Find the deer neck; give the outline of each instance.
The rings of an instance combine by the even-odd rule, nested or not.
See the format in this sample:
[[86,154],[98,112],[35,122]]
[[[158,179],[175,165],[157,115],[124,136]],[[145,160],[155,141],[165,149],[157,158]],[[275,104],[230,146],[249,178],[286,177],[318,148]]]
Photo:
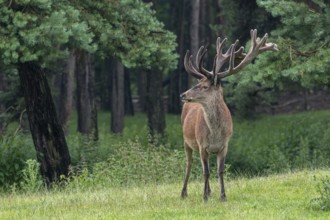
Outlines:
[[227,107],[225,103],[221,92],[216,92],[218,93],[212,94],[206,103],[202,104],[203,108],[204,117],[207,125],[211,134],[218,133],[221,128],[225,126],[224,124],[226,120],[225,120]]

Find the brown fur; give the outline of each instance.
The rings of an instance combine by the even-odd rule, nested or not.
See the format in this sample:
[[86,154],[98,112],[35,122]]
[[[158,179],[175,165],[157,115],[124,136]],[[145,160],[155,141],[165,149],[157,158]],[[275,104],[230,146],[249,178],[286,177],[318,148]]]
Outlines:
[[187,161],[186,175],[182,191],[182,197],[187,197],[187,185],[191,168],[192,158],[192,150],[198,151],[200,155],[203,168],[203,172],[205,180],[204,193],[204,199],[206,201],[211,191],[209,185],[209,171],[208,158],[210,153],[216,153],[218,160],[218,172],[220,179],[221,194],[220,196],[221,200],[226,200],[225,192],[223,183],[224,161],[226,156],[229,140],[232,134],[232,121],[230,112],[225,103],[223,97],[221,85],[216,86],[212,85],[210,81],[205,78],[200,81],[197,85],[181,95],[182,99],[186,102],[183,106],[182,115],[181,117],[184,137],[184,145]]
[[[186,102],[183,107],[182,116],[182,122],[184,138],[184,145],[187,163],[185,178],[181,195],[183,198],[187,196],[187,185],[190,173],[192,162],[192,151],[196,150],[199,152],[203,168],[204,180],[204,199],[206,202],[211,192],[209,184],[209,179],[210,173],[209,169],[208,158],[210,153],[217,153],[218,172],[220,180],[220,197],[222,201],[226,200],[225,190],[223,177],[224,169],[224,163],[228,148],[228,143],[232,134],[232,122],[231,115],[224,101],[221,86],[219,83],[220,79],[227,77],[240,71],[254,59],[259,54],[265,51],[278,51],[277,45],[273,43],[266,43],[268,36],[266,33],[262,39],[257,38],[257,30],[250,30],[251,40],[251,46],[249,51],[245,54],[243,46],[236,50],[238,39],[230,46],[226,53],[222,53],[223,46],[226,40],[218,38],[216,44],[216,55],[214,59],[213,70],[208,71],[202,67],[203,60],[207,50],[204,46],[201,46],[196,55],[196,68],[192,63],[192,56],[188,50],[185,56],[184,63],[186,71],[194,77],[200,80],[198,84],[181,95],[182,101]],[[228,68],[221,72],[222,66],[228,62]],[[237,58],[241,61],[235,66],[235,58]]]

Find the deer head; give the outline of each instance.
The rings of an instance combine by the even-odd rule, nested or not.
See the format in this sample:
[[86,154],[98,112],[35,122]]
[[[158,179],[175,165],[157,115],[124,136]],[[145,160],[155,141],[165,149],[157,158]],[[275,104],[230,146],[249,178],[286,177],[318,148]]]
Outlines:
[[[244,47],[240,47],[237,51],[238,40],[229,47],[227,51],[223,54],[223,46],[227,39],[226,38],[222,40],[218,37],[216,44],[216,54],[214,60],[212,72],[207,70],[203,67],[203,62],[207,49],[203,46],[200,47],[197,53],[196,60],[196,68],[192,63],[192,56],[188,50],[185,56],[184,65],[187,72],[194,77],[199,80],[199,83],[181,95],[181,100],[184,102],[196,102],[204,104],[209,97],[213,97],[212,93],[222,94],[222,88],[220,82],[221,79],[239,72],[241,70],[248,64],[252,62],[255,57],[261,53],[269,50],[278,51],[277,45],[273,43],[266,43],[268,36],[266,33],[262,39],[257,38],[257,30],[250,30],[251,38],[251,46],[248,52],[244,54]],[[224,66],[228,61],[228,67],[224,70]],[[240,61],[236,66],[235,63],[238,59]]]

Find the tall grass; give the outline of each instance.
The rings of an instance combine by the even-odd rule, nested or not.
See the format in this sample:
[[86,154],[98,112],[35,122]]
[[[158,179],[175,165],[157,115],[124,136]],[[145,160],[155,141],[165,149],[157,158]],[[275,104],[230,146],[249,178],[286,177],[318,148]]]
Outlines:
[[[185,157],[182,144],[182,134],[180,120],[180,116],[174,115],[167,115],[167,142],[161,145],[149,144],[146,119],[142,113],[132,117],[126,117],[125,122],[126,126],[122,135],[110,134],[110,114],[102,111],[99,115],[99,133],[100,137],[98,142],[91,141],[77,134],[76,129],[76,118],[72,120],[70,133],[67,139],[72,160],[72,172],[74,176],[88,172],[88,178],[96,180],[90,184],[107,181],[114,186],[147,184],[151,182],[161,183],[182,180],[184,172]],[[234,175],[242,173],[251,175],[270,174],[294,169],[311,168],[329,166],[330,150],[330,111],[317,111],[288,115],[264,116],[252,121],[234,121],[234,134],[229,146],[229,152],[226,162],[229,168],[229,172]],[[15,183],[21,182],[24,177],[22,171],[28,159],[35,159],[35,152],[30,135],[22,134],[15,136],[11,135],[9,130],[7,135],[0,137],[0,187],[8,189]],[[201,178],[200,160],[197,153],[194,153],[192,179]],[[215,156],[211,155],[211,169],[212,177],[216,176]]]

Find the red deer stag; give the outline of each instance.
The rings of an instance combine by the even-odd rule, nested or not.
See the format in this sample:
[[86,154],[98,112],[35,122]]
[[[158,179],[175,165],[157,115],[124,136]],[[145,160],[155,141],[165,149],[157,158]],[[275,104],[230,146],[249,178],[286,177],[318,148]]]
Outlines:
[[[262,39],[257,38],[257,30],[251,30],[251,46],[249,51],[245,54],[243,46],[236,51],[238,40],[230,46],[226,53],[222,53],[223,46],[226,39],[223,40],[217,39],[216,48],[216,53],[212,71],[207,71],[203,66],[203,59],[207,51],[204,46],[200,47],[196,57],[196,68],[192,63],[192,55],[187,51],[184,62],[185,68],[188,73],[199,80],[199,83],[187,91],[181,94],[181,98],[184,103],[181,117],[183,129],[184,141],[184,146],[186,157],[186,172],[181,195],[184,199],[187,195],[187,186],[192,164],[192,151],[195,150],[199,152],[203,169],[204,181],[204,199],[206,202],[211,192],[209,182],[210,175],[208,158],[210,153],[217,153],[217,167],[220,180],[220,197],[221,201],[226,201],[224,182],[223,176],[224,174],[224,163],[228,148],[228,143],[232,134],[232,121],[231,114],[223,98],[223,93],[220,81],[223,78],[239,72],[259,54],[267,50],[277,51],[277,45],[272,43],[266,43],[268,36],[266,33]],[[241,61],[235,66],[235,59]],[[228,62],[228,66],[225,70],[223,66]]]

